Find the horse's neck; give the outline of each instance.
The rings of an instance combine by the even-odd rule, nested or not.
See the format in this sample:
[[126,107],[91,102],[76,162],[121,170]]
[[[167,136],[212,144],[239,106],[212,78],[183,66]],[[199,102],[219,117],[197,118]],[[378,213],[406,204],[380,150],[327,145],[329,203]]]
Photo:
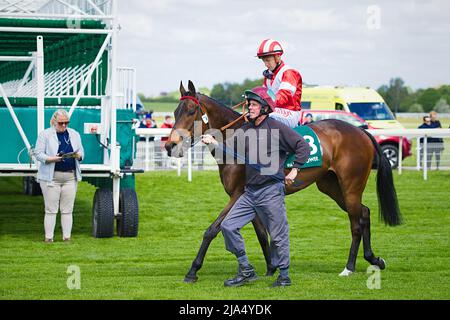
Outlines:
[[[208,114],[209,121],[209,125],[211,129],[220,129],[234,121],[239,117],[239,114],[230,109],[225,106],[220,105],[219,103],[208,97],[203,95],[204,99],[204,105]],[[242,120],[229,127],[229,129],[237,129],[243,125],[244,121]]]

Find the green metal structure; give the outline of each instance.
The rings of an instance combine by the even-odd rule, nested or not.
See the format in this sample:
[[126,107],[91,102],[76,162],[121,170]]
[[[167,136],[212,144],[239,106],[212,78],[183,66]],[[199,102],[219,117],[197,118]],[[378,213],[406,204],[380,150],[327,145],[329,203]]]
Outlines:
[[136,100],[135,70],[131,68],[118,68],[116,64],[116,45],[118,28],[117,17],[117,0],[37,0],[32,2],[17,0],[12,3],[0,4],[0,125],[0,146],[3,151],[0,155],[0,176],[24,176],[24,192],[35,195],[39,189],[35,177],[39,165],[32,155],[38,133],[50,126],[50,118],[57,109],[66,109],[71,117],[70,126],[80,133],[85,151],[85,158],[81,167],[83,180],[98,187],[93,199],[92,233],[95,238],[110,237],[114,235],[114,221],[117,221],[117,235],[122,236],[138,236],[138,203],[135,188],[133,161],[137,138],[134,132]]

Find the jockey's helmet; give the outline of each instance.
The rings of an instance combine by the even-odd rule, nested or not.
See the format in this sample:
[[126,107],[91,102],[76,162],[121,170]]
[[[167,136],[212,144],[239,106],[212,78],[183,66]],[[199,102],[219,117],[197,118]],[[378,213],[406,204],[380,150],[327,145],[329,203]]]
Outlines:
[[271,39],[265,39],[260,45],[257,52],[257,57],[260,58],[271,55],[279,55],[281,56],[284,52],[284,51],[281,45],[278,41]]
[[262,108],[266,110],[265,112],[261,111],[262,114],[267,114],[273,112],[275,108],[275,101],[276,99],[274,94],[271,90],[267,88],[262,86],[258,86],[250,90],[246,90],[244,96],[247,101],[254,100],[261,104]]

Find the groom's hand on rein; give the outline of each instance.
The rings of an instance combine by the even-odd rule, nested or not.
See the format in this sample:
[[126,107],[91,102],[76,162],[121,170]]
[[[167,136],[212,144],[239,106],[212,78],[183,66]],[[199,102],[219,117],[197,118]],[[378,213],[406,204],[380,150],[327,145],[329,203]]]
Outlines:
[[218,143],[214,138],[214,137],[208,134],[204,135],[202,135],[202,140],[201,140],[204,144],[209,145],[209,144],[213,144],[217,146],[218,144]]

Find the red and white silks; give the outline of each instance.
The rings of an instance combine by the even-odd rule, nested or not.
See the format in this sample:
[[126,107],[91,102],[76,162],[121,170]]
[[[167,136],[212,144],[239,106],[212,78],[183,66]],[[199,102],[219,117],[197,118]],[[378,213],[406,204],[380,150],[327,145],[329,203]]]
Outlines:
[[264,86],[271,90],[276,96],[276,108],[274,113],[270,116],[284,123],[290,127],[295,127],[299,124],[301,107],[300,105],[302,90],[302,79],[300,73],[295,69],[286,65],[282,62],[273,75],[272,79],[264,78]]

